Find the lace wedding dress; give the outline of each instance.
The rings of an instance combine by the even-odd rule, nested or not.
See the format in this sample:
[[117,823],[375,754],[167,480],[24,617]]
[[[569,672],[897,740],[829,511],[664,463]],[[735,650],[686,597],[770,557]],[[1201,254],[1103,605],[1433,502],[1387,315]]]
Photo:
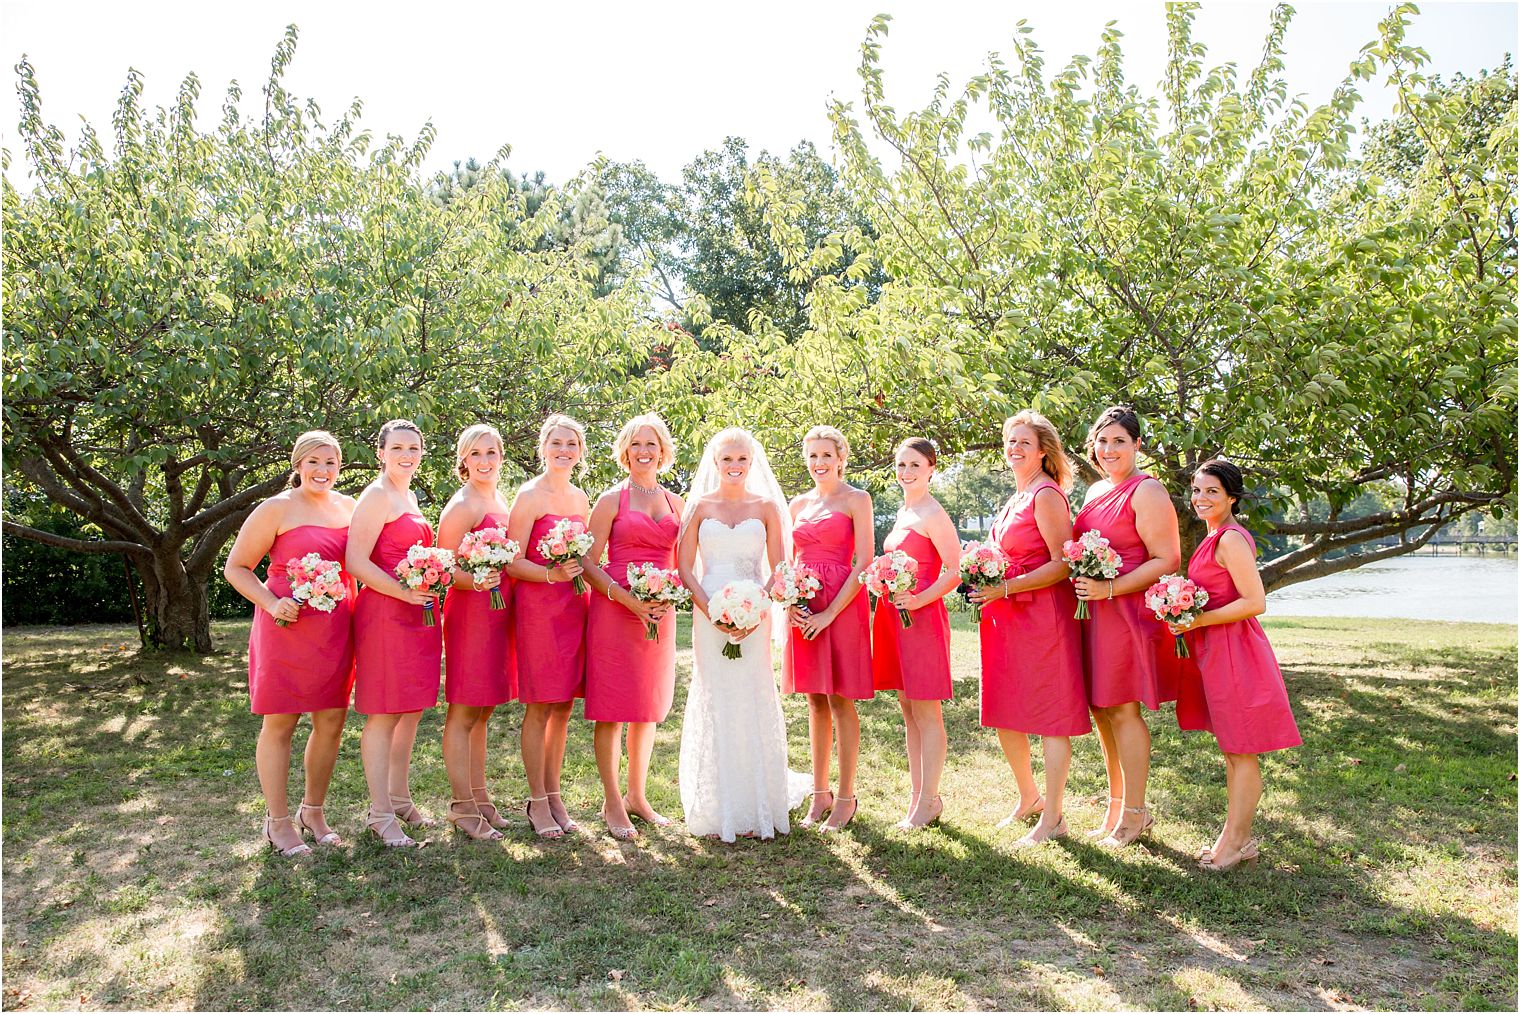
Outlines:
[[[742,658],[728,660],[721,652],[728,639],[699,612],[693,613],[693,676],[687,699],[680,747],[679,784],[687,828],[695,835],[716,835],[730,843],[743,834],[764,838],[789,833],[789,810],[800,803],[812,785],[808,776],[788,770],[786,733],[772,667],[770,618],[741,642]],[[698,553],[702,566],[701,586],[710,596],[731,580],[748,580],[765,584],[766,528],[760,518],[747,518],[734,528],[710,517],[699,522]]]

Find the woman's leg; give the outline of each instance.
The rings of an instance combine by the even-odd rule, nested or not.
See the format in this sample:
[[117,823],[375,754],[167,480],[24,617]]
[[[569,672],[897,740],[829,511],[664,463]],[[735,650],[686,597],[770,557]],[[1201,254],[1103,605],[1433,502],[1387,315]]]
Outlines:
[[312,713],[312,729],[304,752],[305,784],[303,799],[306,810],[303,820],[319,839],[332,832],[323,809],[340,747],[342,733],[349,710],[344,707],[327,709]]
[[1106,810],[1101,830],[1092,834],[1098,837],[1104,836],[1115,828],[1121,820],[1124,795],[1124,779],[1123,770],[1119,762],[1119,752],[1111,723],[1108,709],[1093,708],[1091,713],[1105,765],[1107,780],[1107,795]]
[[1214,850],[1214,861],[1227,863],[1233,860],[1250,841],[1254,818],[1262,792],[1262,786],[1258,756],[1251,754],[1226,754],[1228,799],[1228,810],[1224,829]]
[[1033,773],[1028,737],[1025,733],[1014,730],[998,728],[996,732],[1006,760],[1015,779],[1019,795],[1018,803],[1008,822],[1027,816],[1037,808],[1041,798]]
[[1063,822],[1064,796],[1071,758],[1071,742],[1068,736],[1043,736],[1042,740],[1045,775],[1045,804],[1039,820],[1026,837],[1033,842],[1043,841],[1058,829]]
[[657,724],[653,722],[638,722],[627,724],[628,782],[628,791],[625,798],[625,809],[651,823],[662,826],[670,823],[668,818],[654,810],[647,797],[647,782],[657,728]]
[[812,765],[813,791],[805,824],[817,823],[832,806],[833,798],[830,789],[830,767],[833,732],[833,724],[828,695],[810,692],[807,696],[810,752]]
[[899,691],[899,702],[905,725],[905,741],[909,768],[911,792],[907,811],[901,823],[909,823],[916,811],[922,791],[922,773],[921,740],[911,702]]
[[939,799],[940,783],[947,755],[947,741],[943,721],[941,702],[937,700],[909,701],[915,715],[915,723],[918,729],[921,758],[920,763],[921,774],[919,799],[911,822],[921,825],[936,817],[942,809],[942,803]]
[[270,835],[281,850],[300,845],[303,839],[298,829],[289,821],[288,784],[292,739],[300,714],[264,715],[255,750],[256,771],[265,800],[267,813],[271,819]]
[[544,779],[545,791],[550,797],[550,807],[556,821],[565,831],[574,830],[577,826],[570,817],[561,798],[560,779],[568,734],[568,724],[574,708],[573,700],[549,705],[544,736]]
[[1137,835],[1146,823],[1147,815],[1136,811],[1144,809],[1150,759],[1151,737],[1138,703],[1134,701],[1106,709],[1122,774],[1124,812],[1119,823],[1114,830],[1114,837],[1129,839]]
[[554,705],[539,703],[526,704],[521,734],[521,754],[529,793],[528,816],[536,831],[558,826],[550,812],[545,781],[545,739],[550,710]]
[[[620,776],[623,724],[618,722],[597,721],[594,725],[594,753],[604,794],[603,817],[609,826],[621,828],[631,826],[623,799]],[[630,770],[633,761],[630,756]]]

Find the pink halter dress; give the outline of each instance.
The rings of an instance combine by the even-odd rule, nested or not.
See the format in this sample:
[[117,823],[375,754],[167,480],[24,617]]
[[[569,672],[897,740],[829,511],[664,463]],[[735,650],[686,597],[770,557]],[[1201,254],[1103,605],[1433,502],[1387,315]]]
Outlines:
[[[353,631],[354,581],[343,571],[349,593],[330,614],[303,606],[297,621],[283,628],[264,609],[256,609],[249,638],[248,663],[251,711],[256,714],[299,714],[348,706],[354,680],[354,635]],[[303,525],[278,534],[270,548],[266,588],[283,599],[292,591],[285,572],[287,561],[313,553],[343,565],[349,528]]]
[[[668,714],[674,697],[676,641],[676,613],[672,609],[658,622],[658,640],[647,640],[643,621],[619,603],[593,592],[589,605],[586,640],[587,654],[584,717],[592,721],[619,722],[662,722]],[[672,496],[664,494],[669,512],[658,520],[629,506],[630,489],[625,481],[606,547],[608,563],[605,571],[616,584],[626,589],[628,565],[650,563],[662,569],[674,569],[679,522]]]
[[[1204,627],[1185,633],[1192,658],[1182,660],[1182,676],[1177,705],[1177,720],[1181,729],[1211,731],[1223,752],[1238,754],[1258,754],[1301,745],[1302,741],[1290,707],[1284,681],[1272,648],[1256,616],[1235,622]],[[1254,538],[1237,523],[1223,526],[1202,540],[1190,559],[1187,576],[1209,593],[1208,610],[1225,606],[1241,597],[1228,570],[1215,560],[1219,539],[1229,530],[1241,532],[1255,553]]]
[[[1083,635],[1088,703],[1093,708],[1112,707],[1136,700],[1152,711],[1176,697],[1176,671],[1171,634],[1144,605],[1142,590],[1108,599],[1100,597],[1089,601],[1090,618],[1079,622]],[[1139,472],[1086,503],[1074,521],[1074,538],[1090,530],[1098,530],[1121,556],[1120,576],[1143,565],[1151,556],[1137,530],[1132,498],[1141,483],[1155,479]]]
[[[1070,582],[1064,579],[1052,585],[992,601],[983,608],[980,635],[982,666],[981,725],[1049,736],[1075,736],[1091,732],[1082,662],[1081,634],[1074,616],[1077,601]],[[993,525],[992,534],[1011,562],[1008,578],[1029,573],[1050,562],[1050,552],[1036,521],[1035,502],[1038,497],[1057,497],[1068,511],[1066,495],[1053,483],[1045,483],[1029,494],[1010,498]]]

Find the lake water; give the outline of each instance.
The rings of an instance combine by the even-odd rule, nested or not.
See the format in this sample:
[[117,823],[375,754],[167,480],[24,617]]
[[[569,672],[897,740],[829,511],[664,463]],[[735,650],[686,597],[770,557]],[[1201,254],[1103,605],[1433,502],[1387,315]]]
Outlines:
[[1515,557],[1490,556],[1416,555],[1398,557],[1275,591],[1268,595],[1268,616],[1324,616],[1425,619],[1515,624],[1520,613],[1520,591],[1516,591],[1520,568]]

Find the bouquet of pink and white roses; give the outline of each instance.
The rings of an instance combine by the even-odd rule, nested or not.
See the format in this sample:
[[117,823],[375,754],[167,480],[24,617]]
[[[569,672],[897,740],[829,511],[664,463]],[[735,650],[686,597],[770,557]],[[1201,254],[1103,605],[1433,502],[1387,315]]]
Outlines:
[[[395,568],[395,575],[402,584],[409,589],[434,593],[441,596],[452,583],[455,558],[453,552],[436,547],[425,547],[419,541],[409,549],[406,556]],[[433,599],[423,604],[425,626],[437,625]]]
[[[517,558],[520,552],[520,546],[516,541],[509,538],[502,527],[489,527],[471,531],[464,536],[456,553],[457,566],[471,575],[472,579],[478,582],[487,578],[493,573],[499,573]],[[499,585],[490,589],[490,608],[494,610],[505,609],[506,602]]]
[[[298,558],[292,557],[286,562],[286,576],[291,588],[290,597],[303,606],[307,606],[328,614],[334,611],[338,603],[347,597],[348,591],[339,562],[325,559],[314,552]],[[287,627],[291,621],[276,619],[276,624],[281,627]]]
[[[1205,609],[1209,600],[1208,592],[1183,575],[1168,575],[1160,579],[1144,592],[1144,605],[1153,611],[1157,619],[1166,623],[1191,625]],[[1183,634],[1175,634],[1175,653],[1178,658],[1191,657]]]
[[[708,600],[707,611],[710,621],[741,630],[749,630],[759,626],[771,607],[768,597],[760,585],[752,581],[740,580],[725,584]],[[742,657],[742,644],[731,639],[722,650],[724,658],[735,659]]]
[[[959,575],[962,582],[975,587],[988,587],[1002,583],[1011,563],[999,545],[970,541],[963,545],[959,566]],[[980,604],[972,603],[971,609],[973,622],[980,623],[982,613]]]
[[[918,584],[918,562],[901,549],[876,557],[857,579],[878,599],[890,600],[895,593],[902,591],[912,591]],[[907,609],[897,608],[902,627],[907,628],[912,626],[912,620]]]
[[[1065,541],[1063,545],[1063,558],[1070,568],[1072,580],[1079,577],[1111,580],[1117,576],[1122,563],[1121,557],[1097,529],[1086,531],[1079,539]],[[1087,600],[1079,598],[1075,618],[1080,620],[1090,618],[1090,613]]]
[[[583,557],[590,549],[594,540],[583,523],[571,518],[562,518],[539,540],[538,549],[552,567]],[[578,575],[573,579],[572,587],[575,594],[586,594],[587,587],[583,579]]]
[[772,601],[787,609],[799,605],[804,613],[811,613],[810,602],[822,591],[823,581],[815,570],[804,565],[798,565],[784,560],[776,565],[769,593]]
[[[677,609],[691,599],[690,591],[684,586],[676,569],[663,569],[650,562],[640,564],[628,564],[626,573],[628,590],[636,599],[646,602],[667,602]],[[659,640],[659,630],[656,624],[644,621],[646,640]]]

